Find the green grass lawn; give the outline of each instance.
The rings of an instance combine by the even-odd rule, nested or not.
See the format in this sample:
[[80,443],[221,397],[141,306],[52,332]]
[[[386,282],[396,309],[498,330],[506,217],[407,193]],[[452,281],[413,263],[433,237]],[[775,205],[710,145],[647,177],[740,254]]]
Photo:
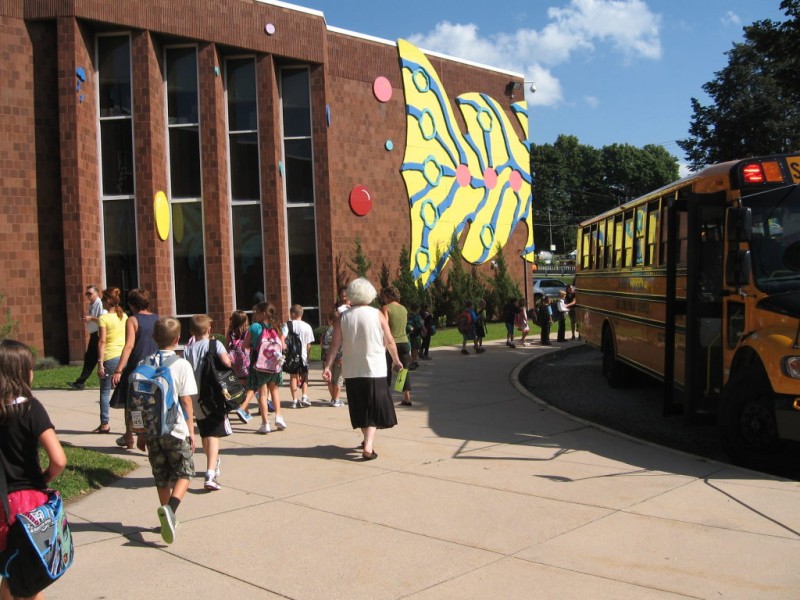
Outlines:
[[[60,476],[51,482],[50,486],[60,492],[65,502],[76,500],[96,490],[108,485],[136,468],[136,463],[130,460],[125,459],[95,451],[73,446],[69,444],[62,444],[67,457],[67,466]],[[48,464],[47,456],[40,447],[40,462],[43,466]]]

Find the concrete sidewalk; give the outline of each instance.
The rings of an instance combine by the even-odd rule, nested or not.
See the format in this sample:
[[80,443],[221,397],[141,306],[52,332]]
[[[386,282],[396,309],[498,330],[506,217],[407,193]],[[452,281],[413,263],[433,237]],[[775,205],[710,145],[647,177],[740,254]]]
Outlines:
[[[540,347],[511,349],[492,343],[483,355],[462,356],[455,348],[439,349],[412,374],[413,407],[397,407],[399,426],[376,435],[377,461],[359,461],[360,432],[350,429],[347,409],[322,405],[329,395],[313,365],[310,409],[283,409],[288,430],[257,436],[258,416],[248,426],[233,423],[235,434],[222,442],[221,492],[206,492],[198,475],[179,510],[176,543],[166,546],[157,531],[157,498],[144,454],[115,448],[115,435],[89,435],[98,422],[97,391],[40,393],[63,441],[130,457],[142,465],[126,478],[67,507],[77,549],[74,567],[47,591],[47,599],[294,598],[298,599],[497,598],[798,598],[800,585],[800,485],[621,437],[567,417],[544,405],[519,386],[515,375],[526,361],[552,351]],[[122,429],[121,411],[112,412],[112,429]],[[198,452],[194,460],[201,473],[206,461]],[[283,407],[288,407],[289,390],[281,388]]]

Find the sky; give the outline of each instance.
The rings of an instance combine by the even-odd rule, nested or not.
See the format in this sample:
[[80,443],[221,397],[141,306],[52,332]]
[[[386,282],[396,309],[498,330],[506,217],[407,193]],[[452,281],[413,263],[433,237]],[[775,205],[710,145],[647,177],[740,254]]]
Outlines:
[[581,142],[598,148],[615,143],[662,145],[682,163],[686,160],[675,140],[687,138],[692,114],[691,97],[710,103],[701,86],[727,65],[726,51],[743,39],[743,27],[761,19],[786,20],[777,0],[497,0],[489,3],[476,0],[305,0],[292,3],[324,12],[327,25],[393,41],[403,37],[419,47],[517,73],[537,86],[534,94],[525,86],[529,109],[531,141],[538,144],[553,143],[560,134],[575,135]]

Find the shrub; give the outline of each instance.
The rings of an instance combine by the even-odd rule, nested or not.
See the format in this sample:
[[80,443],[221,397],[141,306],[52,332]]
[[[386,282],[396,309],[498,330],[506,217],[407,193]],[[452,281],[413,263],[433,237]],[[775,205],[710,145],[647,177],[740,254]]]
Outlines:
[[37,359],[34,366],[34,370],[46,370],[58,368],[62,365],[60,363],[56,358],[52,357],[45,357]]

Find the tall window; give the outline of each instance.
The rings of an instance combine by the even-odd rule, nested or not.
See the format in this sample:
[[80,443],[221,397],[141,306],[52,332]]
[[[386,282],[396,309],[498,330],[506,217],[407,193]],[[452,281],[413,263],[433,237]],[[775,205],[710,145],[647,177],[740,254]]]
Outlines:
[[168,47],[165,52],[168,130],[170,191],[172,224],[172,238],[174,285],[177,316],[183,317],[206,312],[206,290],[204,257],[203,210],[201,184],[198,79],[198,65],[196,47]]
[[234,258],[234,276],[236,307],[243,310],[251,310],[256,292],[266,293],[264,286],[263,251],[259,169],[258,136],[258,121],[255,58],[229,58],[226,62],[226,80],[232,214],[232,227]]
[[288,231],[288,247],[291,302],[305,307],[304,320],[315,326],[320,324],[316,242],[315,199],[311,127],[310,75],[308,68],[283,68],[280,75],[283,127],[284,161],[285,169],[284,178]]
[[106,285],[120,287],[124,293],[138,286],[138,266],[137,262],[133,147],[131,51],[130,37],[127,33],[97,37],[96,41],[100,145],[100,170]]

